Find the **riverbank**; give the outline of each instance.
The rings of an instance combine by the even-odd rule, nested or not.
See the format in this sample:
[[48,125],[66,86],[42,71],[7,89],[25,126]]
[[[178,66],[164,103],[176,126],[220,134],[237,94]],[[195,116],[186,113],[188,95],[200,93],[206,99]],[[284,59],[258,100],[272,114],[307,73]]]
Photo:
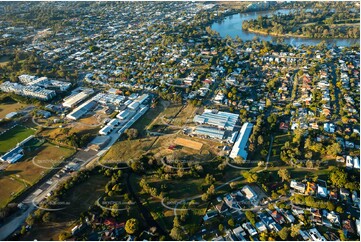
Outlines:
[[248,28],[249,29],[243,29],[243,31],[262,35],[267,36],[279,37],[292,38],[299,38],[310,39],[310,38],[318,40],[331,40],[329,39],[343,40],[347,39],[352,40],[357,40],[357,39],[341,37],[323,38],[311,37],[302,35],[292,34],[281,34],[265,31]]

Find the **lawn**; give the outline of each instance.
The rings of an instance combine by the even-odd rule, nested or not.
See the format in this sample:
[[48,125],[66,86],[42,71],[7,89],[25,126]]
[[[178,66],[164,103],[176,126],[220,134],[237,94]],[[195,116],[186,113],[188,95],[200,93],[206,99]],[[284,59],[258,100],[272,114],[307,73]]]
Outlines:
[[25,104],[14,102],[16,103],[1,103],[0,106],[0,119],[6,118],[5,117],[6,115],[12,112],[13,112],[26,108],[27,105]]
[[192,105],[188,104],[185,108],[183,108],[172,122],[172,124],[179,126],[182,126],[187,124],[188,123],[192,122],[193,118],[195,115],[197,108]]
[[104,192],[104,185],[108,182],[109,178],[102,176],[104,175],[97,174],[91,176],[88,180],[76,186],[67,193],[65,198],[63,202],[70,204],[66,209],[54,212],[54,219],[50,222],[45,224],[43,223],[39,226],[34,226],[30,233],[25,236],[23,240],[57,240],[60,233],[65,231],[70,232],[71,229],[75,224],[81,213],[87,211],[90,205],[94,204],[98,198],[102,196]]
[[0,173],[0,207],[6,205],[12,198],[14,196],[21,192],[28,186],[32,186],[47,173],[51,170],[52,167],[58,164],[65,158],[71,156],[74,152],[74,150],[55,146],[49,143],[45,143],[37,149],[29,152],[25,151],[27,159],[13,164],[10,164],[5,170]]
[[150,128],[154,122],[154,121],[158,119],[166,108],[165,109],[166,104],[159,104],[154,108],[150,108],[141,118],[136,121],[132,127],[138,130],[140,135],[144,137],[145,135],[145,133],[143,131]]
[[21,161],[10,165],[6,170],[10,172],[19,171],[16,175],[17,177],[25,182],[30,185],[34,184],[50,170],[55,166],[61,162],[65,158],[71,156],[74,152],[74,150],[60,147],[47,143],[45,143],[36,150],[32,151],[27,154],[29,158],[24,161]]
[[14,127],[1,135],[0,136],[0,156],[16,146],[17,144],[26,138],[35,133],[35,130],[24,126],[22,125],[18,125]]
[[136,159],[146,152],[156,139],[156,137],[151,137],[147,138],[130,140],[122,140],[115,143],[109,150],[102,159],[102,161],[127,161],[131,159]]
[[19,172],[20,171],[14,171],[10,172],[2,171],[0,174],[0,188],[1,186],[0,193],[0,208],[5,207],[11,200],[13,195],[17,195],[16,194],[21,192],[22,190],[26,188],[26,184],[22,182],[8,176],[10,174],[15,174]]

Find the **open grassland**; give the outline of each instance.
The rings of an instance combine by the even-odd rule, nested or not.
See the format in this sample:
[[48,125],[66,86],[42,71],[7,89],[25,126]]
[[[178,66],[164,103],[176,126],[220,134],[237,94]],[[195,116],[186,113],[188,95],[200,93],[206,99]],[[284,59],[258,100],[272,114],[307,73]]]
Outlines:
[[29,185],[33,185],[37,181],[45,174],[55,166],[59,164],[63,160],[67,157],[71,156],[74,152],[74,150],[60,147],[47,143],[45,143],[35,151],[31,152],[30,158],[26,159],[25,161],[21,161],[14,164],[9,165],[9,167],[5,170],[10,171],[20,171],[16,175]]
[[[74,150],[60,147],[47,143],[45,143],[37,149],[30,152],[26,155],[27,159],[9,165],[5,170],[0,173],[0,206],[4,206],[14,197],[23,191],[26,187],[34,185],[40,179],[47,173],[55,166],[59,164],[64,158],[71,156],[75,152]],[[8,190],[11,189],[11,192]]]
[[[114,144],[102,159],[102,161],[127,161],[131,159],[137,159],[147,152],[153,153],[156,158],[160,158],[163,156],[174,156],[180,160],[203,160],[205,157],[210,158],[218,154],[219,147],[222,144],[216,141],[197,138],[194,137],[192,138],[182,134],[170,134],[168,135],[164,135],[157,137],[151,137],[132,140],[121,140]],[[203,144],[203,148],[199,151],[194,149],[189,148],[180,146],[172,150],[168,148],[175,145],[175,139],[179,137],[183,138],[198,142]]]
[[58,240],[60,233],[65,231],[71,233],[71,229],[75,224],[81,213],[87,211],[88,208],[96,202],[98,198],[102,196],[104,192],[104,185],[110,180],[102,175],[98,174],[97,175],[93,175],[86,181],[74,187],[74,188],[67,192],[63,202],[69,205],[63,210],[53,212],[53,218],[50,222],[46,223],[42,223],[41,226],[35,226],[31,231],[31,233],[27,234],[24,240]]
[[0,155],[5,153],[16,146],[17,144],[26,138],[35,133],[35,130],[24,126],[22,125],[18,125],[14,127],[1,135],[0,136]]
[[187,125],[187,124],[192,122],[194,116],[197,109],[197,108],[193,106],[188,104],[188,105],[184,107],[174,119],[173,118],[172,124],[179,126],[182,126]]
[[[0,208],[5,207],[11,200],[13,196],[14,195],[19,193],[24,190],[27,186],[28,185],[24,183],[9,176],[11,172],[2,171],[0,174],[0,188],[1,186],[0,193]],[[12,174],[15,174],[19,171],[12,171]]]
[[85,134],[89,134],[96,135],[100,129],[100,126],[83,124],[84,123],[72,123],[74,124],[65,125],[61,128],[49,129],[44,129],[41,133],[42,136],[53,142],[58,144],[69,145],[68,138],[70,136],[75,133],[76,134],[80,136]]
[[102,159],[102,161],[108,161],[112,162],[117,161],[127,161],[131,159],[136,159],[146,152],[147,152],[150,147],[154,142],[156,139],[156,137],[151,137],[147,138],[131,140],[123,140],[119,141],[113,145]]
[[26,108],[27,105],[25,104],[14,102],[16,103],[0,103],[0,119],[6,118],[5,117],[6,115],[12,112],[13,112]]

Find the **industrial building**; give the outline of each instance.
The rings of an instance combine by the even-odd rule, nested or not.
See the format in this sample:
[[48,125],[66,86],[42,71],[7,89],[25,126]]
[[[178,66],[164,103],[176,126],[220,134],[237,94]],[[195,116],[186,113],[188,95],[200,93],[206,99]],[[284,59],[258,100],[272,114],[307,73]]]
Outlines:
[[92,89],[86,89],[78,93],[70,95],[69,97],[65,98],[63,103],[63,107],[72,108],[74,107],[81,102],[91,95],[95,91]]
[[69,119],[74,120],[78,120],[80,118],[96,106],[97,103],[93,100],[89,100],[73,110],[73,111],[66,116]]
[[97,136],[89,143],[88,148],[93,150],[98,151],[105,147],[109,142],[112,139],[108,136]]
[[198,126],[194,131],[195,134],[198,135],[212,138],[219,139],[223,139],[225,135],[225,131],[224,130],[220,130],[212,127],[200,126]]
[[124,120],[131,117],[131,115],[135,115],[134,114],[132,111],[131,113],[129,109],[126,109],[122,111],[116,116],[118,119]]
[[242,157],[245,161],[246,160],[248,155],[247,148],[248,140],[252,130],[253,126],[253,124],[251,123],[244,123],[242,126],[241,130],[240,130],[236,141],[234,144],[229,156],[230,158],[234,158],[238,156]]
[[239,115],[237,114],[227,112],[217,111],[206,109],[205,109],[204,113],[200,115],[196,115],[192,121],[198,124],[205,124],[216,127],[216,128],[226,130],[233,131],[239,118]]
[[142,105],[141,104],[139,111],[131,118],[130,119],[118,132],[120,134],[124,133],[126,129],[130,128],[141,116],[145,114],[145,113],[149,108],[148,106]]
[[111,132],[113,131],[114,127],[112,126],[106,125],[108,126],[103,127],[99,132],[99,134],[103,135],[107,135]]

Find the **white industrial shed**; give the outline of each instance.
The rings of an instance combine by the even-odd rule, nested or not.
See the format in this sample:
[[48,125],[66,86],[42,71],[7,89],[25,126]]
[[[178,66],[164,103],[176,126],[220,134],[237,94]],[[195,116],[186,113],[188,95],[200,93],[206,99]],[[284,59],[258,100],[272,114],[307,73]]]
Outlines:
[[108,125],[104,127],[99,131],[99,134],[104,135],[108,135],[113,129],[113,127],[112,126],[108,126]]
[[205,136],[218,139],[223,139],[225,134],[225,131],[216,129],[217,128],[209,127],[199,126],[195,129],[194,133],[198,135]]
[[239,115],[233,113],[218,111],[220,112],[213,112],[210,110],[205,110],[205,112],[204,113],[200,115],[196,115],[193,120],[195,123],[202,124],[206,124],[217,127],[217,128],[222,129],[233,131],[239,117]]
[[241,130],[240,130],[236,141],[231,151],[229,156],[230,158],[234,158],[238,156],[242,157],[243,159],[247,159],[248,154],[247,151],[247,146],[248,140],[252,130],[253,126],[253,124],[251,123],[244,123],[242,126]]

